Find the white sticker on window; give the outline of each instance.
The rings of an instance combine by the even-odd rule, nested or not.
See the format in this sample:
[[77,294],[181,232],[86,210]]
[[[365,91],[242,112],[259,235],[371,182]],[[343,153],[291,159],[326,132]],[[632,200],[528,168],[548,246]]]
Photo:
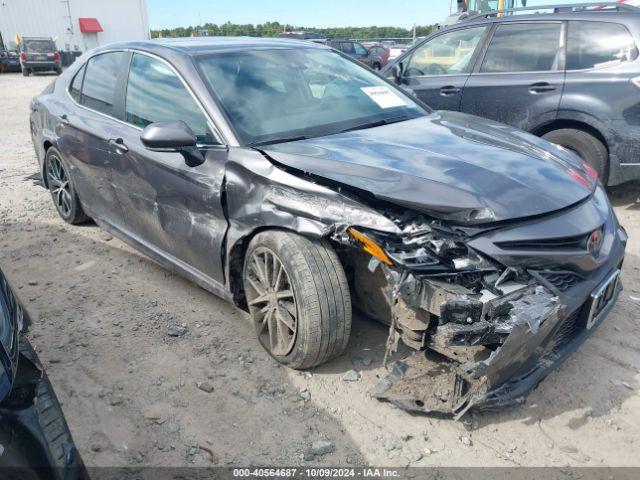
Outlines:
[[388,87],[386,86],[379,86],[377,87],[362,87],[361,90],[373,100],[379,106],[384,109],[405,106],[407,105],[405,101]]

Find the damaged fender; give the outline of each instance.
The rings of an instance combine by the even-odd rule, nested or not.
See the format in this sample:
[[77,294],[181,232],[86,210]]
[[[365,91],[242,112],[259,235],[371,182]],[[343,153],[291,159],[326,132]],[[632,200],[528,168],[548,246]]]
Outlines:
[[[227,250],[226,277],[233,282],[233,274],[241,271],[242,256],[237,255],[238,248],[248,238],[264,228],[279,228],[294,231],[300,234],[313,237],[325,237],[338,232],[345,232],[348,227],[357,226],[389,233],[399,233],[398,227],[388,218],[344,194],[291,173],[276,165],[261,151],[231,148],[226,164],[225,183],[226,212],[229,224],[226,239]],[[234,298],[239,301],[234,287]]]

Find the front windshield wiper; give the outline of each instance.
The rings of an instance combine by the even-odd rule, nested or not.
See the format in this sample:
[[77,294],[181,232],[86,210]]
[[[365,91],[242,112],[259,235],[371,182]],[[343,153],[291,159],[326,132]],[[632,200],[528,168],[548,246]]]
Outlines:
[[387,125],[404,121],[408,120],[412,117],[404,115],[405,116],[391,117],[391,118],[368,122],[351,127],[341,130],[337,133],[342,133],[347,132],[372,128]]
[[249,143],[248,146],[251,147],[255,147],[275,144],[291,142],[299,140],[304,140],[309,138],[308,136],[301,135],[297,136],[278,138],[262,141]]

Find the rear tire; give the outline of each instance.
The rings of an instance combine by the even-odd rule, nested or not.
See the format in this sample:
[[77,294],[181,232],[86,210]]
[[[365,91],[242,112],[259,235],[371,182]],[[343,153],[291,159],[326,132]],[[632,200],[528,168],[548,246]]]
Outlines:
[[61,75],[62,71],[63,71],[62,68],[56,68],[54,71],[56,75]]
[[552,131],[542,136],[544,139],[573,151],[577,154],[586,162],[597,171],[602,183],[606,185],[608,179],[609,169],[609,156],[606,146],[598,139],[594,136],[582,130],[566,128]]
[[54,147],[50,147],[47,151],[45,159],[45,173],[54,206],[62,219],[68,223],[75,225],[85,223],[90,219],[83,210],[75,188],[74,182],[69,173],[70,169],[67,163],[63,158],[59,151]]
[[[344,352],[350,336],[352,314],[350,293],[344,270],[334,250],[327,240],[311,239],[285,231],[268,231],[257,234],[251,242],[246,253],[243,277],[247,301],[260,343],[272,357],[282,364],[295,369],[308,369],[332,360]],[[274,343],[270,334],[272,330],[279,336]],[[281,274],[279,269],[278,264],[284,267]]]

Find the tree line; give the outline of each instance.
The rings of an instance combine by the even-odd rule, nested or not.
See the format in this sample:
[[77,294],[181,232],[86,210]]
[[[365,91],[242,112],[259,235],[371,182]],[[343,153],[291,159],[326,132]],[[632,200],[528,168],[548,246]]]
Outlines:
[[[277,22],[268,22],[260,24],[236,24],[229,22],[222,24],[206,23],[200,26],[177,27],[172,29],[151,30],[151,38],[166,38],[200,36],[205,31],[207,36],[240,36],[263,37],[274,37],[285,31],[307,31],[331,37],[364,39],[371,38],[406,38],[414,36],[413,29],[387,26],[383,27],[374,26],[366,27],[341,27],[321,28],[294,26]],[[431,33],[436,29],[436,25],[415,26],[416,36],[425,36]]]

